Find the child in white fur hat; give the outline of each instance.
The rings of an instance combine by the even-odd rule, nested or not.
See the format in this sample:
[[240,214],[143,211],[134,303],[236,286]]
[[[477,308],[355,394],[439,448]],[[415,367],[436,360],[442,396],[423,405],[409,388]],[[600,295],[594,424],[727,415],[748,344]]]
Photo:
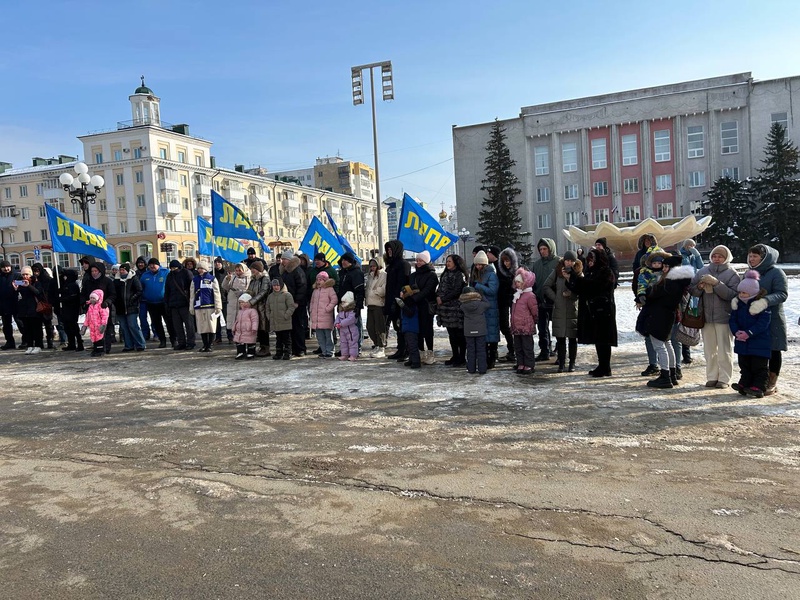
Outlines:
[[259,316],[257,310],[250,305],[251,295],[247,293],[243,293],[238,300],[239,304],[236,319],[232,327],[233,339],[236,344],[236,360],[251,359],[255,357],[255,346],[257,339],[259,324]]

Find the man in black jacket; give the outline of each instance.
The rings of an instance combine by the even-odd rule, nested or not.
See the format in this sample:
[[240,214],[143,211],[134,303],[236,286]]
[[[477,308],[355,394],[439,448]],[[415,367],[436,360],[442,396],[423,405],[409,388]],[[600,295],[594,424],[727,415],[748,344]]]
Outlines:
[[125,346],[122,352],[145,351],[145,340],[138,323],[138,318],[142,287],[140,280],[131,270],[131,265],[126,262],[119,265],[119,276],[114,281],[116,296],[116,308],[117,316]]
[[16,320],[21,334],[20,320],[16,319],[18,292],[12,287],[12,282],[16,277],[10,262],[4,260],[0,262],[0,316],[2,316],[3,326],[3,332],[6,343],[0,349],[3,350],[11,350],[16,348],[15,340],[13,334],[13,327],[12,320]]
[[365,282],[364,275],[354,255],[350,252],[345,252],[340,259],[339,285],[337,294],[340,301],[346,292],[353,292],[355,303],[356,323],[358,327],[359,335],[358,346],[360,354],[363,337],[363,324],[361,316],[361,312],[363,308],[365,299]]
[[114,318],[115,314],[114,307],[116,296],[115,288],[113,280],[106,275],[105,264],[101,261],[91,263],[88,269],[88,278],[85,274],[81,291],[81,295],[82,305],[84,312],[88,303],[91,292],[97,290],[102,290],[104,295],[102,306],[104,308],[109,308],[109,315],[104,335],[104,347],[106,355],[111,352],[111,345],[115,336]]
[[401,314],[400,309],[395,299],[400,297],[400,292],[404,286],[409,285],[411,266],[403,257],[404,245],[398,240],[390,240],[384,244],[384,259],[386,274],[386,292],[383,312],[387,320],[387,324],[391,323],[397,335],[398,343],[396,352],[386,358],[404,362],[407,358],[407,353],[405,341],[401,328]]
[[172,260],[169,264],[170,272],[167,276],[165,283],[164,296],[164,301],[173,323],[173,328],[176,336],[174,350],[192,350],[195,346],[195,332],[194,319],[189,311],[191,286],[193,278],[192,272],[184,268],[179,260]]
[[287,289],[292,295],[296,309],[292,315],[292,329],[291,333],[292,355],[297,356],[302,356],[306,354],[305,333],[305,324],[301,314],[306,312],[309,297],[306,272],[301,268],[301,260],[290,249],[282,253],[280,260],[279,274]]

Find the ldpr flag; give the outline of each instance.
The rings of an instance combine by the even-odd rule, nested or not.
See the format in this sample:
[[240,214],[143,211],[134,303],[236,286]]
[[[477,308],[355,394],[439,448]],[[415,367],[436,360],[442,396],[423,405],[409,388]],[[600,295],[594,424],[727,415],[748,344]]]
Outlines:
[[447,233],[438,223],[435,218],[426,211],[423,207],[407,194],[404,194],[402,208],[398,222],[398,240],[403,243],[405,250],[416,252],[429,251],[432,264],[451,245],[456,241],[455,235]]
[[226,238],[219,236],[213,236],[213,232],[211,224],[201,217],[197,217],[198,241],[198,247],[200,255],[208,255],[214,257],[219,256],[228,262],[237,263],[243,262],[247,257],[246,250],[243,244],[239,240],[232,238]]
[[211,194],[212,200],[212,226],[214,237],[254,240],[259,242],[264,252],[271,253],[270,249],[264,242],[253,224],[244,212],[213,190]]
[[117,257],[114,248],[110,246],[101,231],[79,223],[70,219],[49,204],[45,203],[48,226],[54,252],[73,253],[92,256],[113,264],[117,263]]

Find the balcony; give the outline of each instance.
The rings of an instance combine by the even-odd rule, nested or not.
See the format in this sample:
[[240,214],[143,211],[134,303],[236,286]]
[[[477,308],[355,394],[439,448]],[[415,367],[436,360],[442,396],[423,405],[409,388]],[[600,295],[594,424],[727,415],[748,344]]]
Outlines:
[[170,199],[161,202],[159,206],[159,210],[160,214],[164,215],[175,216],[181,214],[182,210],[179,200],[175,199]]
[[372,221],[363,221],[362,224],[362,232],[367,235],[371,235],[374,231],[374,226]]
[[180,185],[178,179],[161,178],[157,180],[157,189],[159,192],[168,191],[173,191],[178,192],[180,189]]
[[17,217],[12,215],[16,214],[16,212],[12,212],[7,209],[0,209],[0,230],[12,229],[16,229],[18,225],[17,221]]
[[221,187],[222,196],[231,202],[238,205],[240,203],[244,202],[246,195],[244,190],[239,186],[232,186],[224,183]]
[[340,223],[341,229],[346,232],[351,232],[355,231],[355,220],[351,218],[344,218]]
[[302,205],[302,209],[306,212],[319,212],[319,203],[314,199],[312,200],[308,200],[304,201]]
[[290,198],[285,198],[283,201],[283,209],[291,209],[300,210],[300,203],[296,199]]
[[210,199],[201,201],[197,203],[197,215],[204,218],[209,219],[212,217],[212,210],[211,206]]
[[66,200],[67,196],[67,192],[60,187],[58,188],[48,188],[43,191],[43,196],[45,200]]
[[285,215],[283,219],[284,226],[289,227],[295,226],[300,226],[301,220],[299,216],[295,215]]
[[348,218],[350,217],[354,217],[355,213],[353,207],[348,205],[343,205],[341,209],[341,215]]
[[193,195],[196,197],[210,197],[211,189],[210,183],[203,183],[195,182],[193,186]]

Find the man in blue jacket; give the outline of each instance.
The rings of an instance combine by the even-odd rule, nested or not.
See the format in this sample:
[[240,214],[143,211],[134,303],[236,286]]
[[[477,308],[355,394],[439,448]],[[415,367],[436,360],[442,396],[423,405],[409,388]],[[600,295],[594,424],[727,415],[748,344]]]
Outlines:
[[148,262],[147,270],[139,277],[142,285],[142,299],[146,304],[154,332],[160,341],[159,348],[165,348],[167,338],[164,327],[165,322],[170,344],[174,344],[174,330],[171,320],[167,315],[164,297],[166,278],[169,273],[168,269],[161,267],[159,260],[152,257]]

